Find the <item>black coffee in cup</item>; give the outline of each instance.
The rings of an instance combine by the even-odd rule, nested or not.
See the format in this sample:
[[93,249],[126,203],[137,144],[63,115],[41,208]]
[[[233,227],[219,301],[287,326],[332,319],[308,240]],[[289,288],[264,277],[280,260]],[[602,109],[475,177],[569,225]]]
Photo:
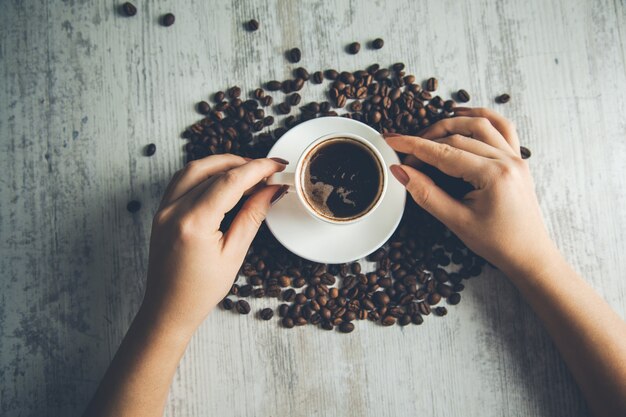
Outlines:
[[311,149],[305,159],[302,169],[301,184],[304,198],[313,210],[321,216],[336,221],[346,221],[355,219],[367,213],[376,205],[383,191],[383,168],[377,157],[370,148],[358,141],[347,137],[336,137],[322,142]]

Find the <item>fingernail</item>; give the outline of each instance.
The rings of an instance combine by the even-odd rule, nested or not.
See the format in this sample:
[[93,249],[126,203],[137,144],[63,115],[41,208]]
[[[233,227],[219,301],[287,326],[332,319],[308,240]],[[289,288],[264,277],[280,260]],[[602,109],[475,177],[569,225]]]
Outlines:
[[276,192],[273,196],[270,202],[270,205],[274,205],[277,202],[287,193],[289,186],[287,185],[282,185]]
[[410,179],[404,170],[398,165],[390,165],[390,170],[394,176],[401,184],[405,186],[409,181]]
[[290,163],[286,160],[278,157],[272,157],[268,159],[270,159],[274,161],[284,165],[288,165]]
[[383,137],[385,138],[394,137],[402,136],[404,135],[397,133],[389,132],[387,133],[383,133]]

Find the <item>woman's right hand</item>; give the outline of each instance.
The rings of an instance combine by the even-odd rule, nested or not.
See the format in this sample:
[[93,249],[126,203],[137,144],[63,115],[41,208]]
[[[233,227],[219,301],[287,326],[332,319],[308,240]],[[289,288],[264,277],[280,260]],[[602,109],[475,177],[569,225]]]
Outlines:
[[[405,164],[391,166],[392,173],[407,189],[418,204],[449,227],[469,248],[508,274],[529,271],[533,268],[544,268],[557,250],[546,230],[534,189],[534,185],[527,162],[520,157],[520,147],[517,133],[512,123],[492,110],[481,108],[456,108],[456,117],[442,120],[427,128],[420,137],[391,134],[384,135],[389,145],[397,151],[414,157],[406,157]],[[456,200],[435,184],[431,178],[418,170],[419,161],[433,166],[451,176],[460,178],[472,184],[475,189],[467,194],[462,200]]]

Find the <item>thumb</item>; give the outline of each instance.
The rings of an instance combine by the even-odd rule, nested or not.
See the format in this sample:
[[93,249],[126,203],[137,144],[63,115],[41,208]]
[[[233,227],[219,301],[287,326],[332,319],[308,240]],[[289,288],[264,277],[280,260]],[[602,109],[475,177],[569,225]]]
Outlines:
[[284,195],[288,188],[287,186],[273,185],[266,187],[252,195],[245,203],[231,224],[223,239],[223,246],[225,251],[235,256],[244,257],[252,242],[271,205]]
[[390,170],[396,179],[405,186],[407,190],[418,205],[431,214],[451,229],[460,224],[464,223],[469,217],[469,209],[458,200],[456,200],[434,183],[432,179],[425,174],[412,167],[405,165],[391,165]]

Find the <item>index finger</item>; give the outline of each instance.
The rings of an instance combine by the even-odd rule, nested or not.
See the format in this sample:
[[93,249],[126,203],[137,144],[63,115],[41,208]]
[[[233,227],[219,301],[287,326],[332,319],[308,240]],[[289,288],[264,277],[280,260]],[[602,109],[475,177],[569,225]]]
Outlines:
[[455,115],[463,116],[480,117],[488,119],[495,129],[497,129],[513,150],[516,155],[520,156],[520,144],[517,132],[513,123],[503,116],[493,110],[486,108],[458,107],[454,109]]
[[476,188],[481,188],[481,173],[485,172],[486,164],[488,160],[478,155],[467,152],[444,143],[438,143],[430,140],[415,136],[387,136],[386,134],[385,138],[388,144],[395,150],[399,152],[413,155],[422,161],[435,167],[446,174],[454,177],[461,178],[470,183]]
[[223,217],[223,215],[234,207],[242,197],[244,192],[266,178],[277,172],[284,170],[286,165],[275,160],[267,158],[249,161],[245,164],[226,172],[211,184],[197,199],[195,205],[198,209],[205,210],[219,222]]

